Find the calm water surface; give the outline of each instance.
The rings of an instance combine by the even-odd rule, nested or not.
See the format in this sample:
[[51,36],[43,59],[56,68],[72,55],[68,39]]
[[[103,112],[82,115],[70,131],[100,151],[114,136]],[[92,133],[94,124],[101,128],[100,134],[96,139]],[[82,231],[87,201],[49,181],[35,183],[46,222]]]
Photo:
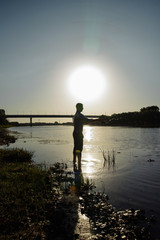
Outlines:
[[[160,128],[138,128],[116,127],[92,127],[86,126],[84,129],[84,146],[82,158],[82,171],[85,177],[89,177],[97,185],[97,191],[102,191],[108,194],[110,198],[110,202],[115,206],[119,208],[127,208],[131,207],[144,209],[149,213],[158,216],[160,215]],[[34,162],[39,163],[53,164],[57,161],[67,163],[69,168],[72,169],[72,159],[73,141],[72,136],[73,126],[47,126],[43,127],[24,127],[10,128],[18,138],[15,144],[12,144],[8,147],[20,147],[34,152]],[[104,162],[103,152],[108,159],[109,155],[112,164],[115,157],[115,164],[106,165],[104,168]],[[150,159],[155,161],[148,162],[149,158]]]

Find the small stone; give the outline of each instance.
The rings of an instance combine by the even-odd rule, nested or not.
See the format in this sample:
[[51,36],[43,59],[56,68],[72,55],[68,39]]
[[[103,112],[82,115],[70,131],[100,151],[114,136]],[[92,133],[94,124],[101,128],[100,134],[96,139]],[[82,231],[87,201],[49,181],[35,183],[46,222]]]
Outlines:
[[127,239],[126,235],[122,235],[121,238],[122,239]]

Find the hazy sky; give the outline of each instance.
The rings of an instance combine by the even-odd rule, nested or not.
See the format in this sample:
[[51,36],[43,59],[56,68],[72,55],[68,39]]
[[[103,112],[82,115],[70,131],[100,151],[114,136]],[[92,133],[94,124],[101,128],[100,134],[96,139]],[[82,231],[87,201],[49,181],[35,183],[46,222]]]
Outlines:
[[4,108],[8,114],[19,113],[73,114],[75,110],[75,104],[77,101],[72,93],[68,90],[69,77],[77,68],[89,65],[99,69],[104,75],[106,83],[103,94],[96,101],[84,102],[84,114],[108,114],[132,111],[136,111],[145,106],[157,105],[160,107],[160,38],[160,0],[42,0],[0,0],[0,108]]

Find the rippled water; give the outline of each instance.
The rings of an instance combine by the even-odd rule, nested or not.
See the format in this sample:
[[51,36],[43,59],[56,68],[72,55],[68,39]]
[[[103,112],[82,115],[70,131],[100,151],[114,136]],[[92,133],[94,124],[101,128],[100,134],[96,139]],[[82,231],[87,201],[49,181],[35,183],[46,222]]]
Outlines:
[[[84,129],[84,146],[82,158],[82,171],[85,177],[87,176],[95,182],[97,187],[97,191],[101,191],[105,192],[109,195],[111,203],[117,207],[122,208],[126,208],[131,207],[144,209],[152,215],[160,215],[160,128],[138,128],[116,127],[92,127],[86,126]],[[72,155],[73,143],[72,134],[73,128],[70,126],[47,126],[43,127],[25,127],[13,128],[11,129],[18,138],[17,142],[9,147],[22,147],[28,150],[34,151],[34,161],[37,163],[42,163],[51,164],[58,161],[66,163],[72,170]],[[103,152],[107,160],[104,168]],[[109,159],[110,156],[110,165],[107,164]]]

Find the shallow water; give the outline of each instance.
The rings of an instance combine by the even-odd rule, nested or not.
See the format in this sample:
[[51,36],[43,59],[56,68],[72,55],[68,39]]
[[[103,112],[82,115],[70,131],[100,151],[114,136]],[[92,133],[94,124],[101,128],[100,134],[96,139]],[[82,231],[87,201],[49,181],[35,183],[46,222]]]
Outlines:
[[[86,126],[84,129],[84,146],[82,158],[82,171],[85,177],[89,177],[97,186],[97,191],[101,191],[107,193],[110,198],[110,202],[115,206],[119,208],[129,208],[129,207],[145,209],[150,215],[160,215],[160,132],[160,128],[140,128],[118,127],[92,127]],[[73,126],[46,126],[42,127],[22,127],[10,128],[19,139],[8,147],[20,147],[34,152],[34,161],[37,163],[44,163],[48,165],[52,164],[58,161],[67,163],[69,168],[72,169],[72,159],[73,141],[72,136]],[[108,165],[106,160],[106,166],[104,167],[104,162],[103,151],[107,159],[110,157],[110,165]],[[148,160],[155,160],[149,162]]]

